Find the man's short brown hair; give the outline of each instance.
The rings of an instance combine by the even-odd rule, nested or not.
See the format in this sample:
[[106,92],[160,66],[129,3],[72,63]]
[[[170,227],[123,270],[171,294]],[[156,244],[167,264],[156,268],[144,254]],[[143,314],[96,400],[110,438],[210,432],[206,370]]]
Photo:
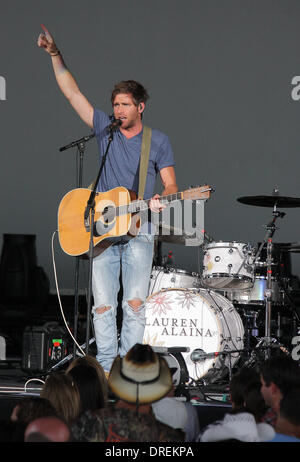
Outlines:
[[112,106],[114,103],[114,101],[117,94],[131,94],[135,105],[138,106],[139,103],[146,103],[146,102],[149,98],[148,92],[147,91],[139,82],[132,80],[128,80],[126,81],[122,81],[115,85],[114,89],[112,90],[111,99]]

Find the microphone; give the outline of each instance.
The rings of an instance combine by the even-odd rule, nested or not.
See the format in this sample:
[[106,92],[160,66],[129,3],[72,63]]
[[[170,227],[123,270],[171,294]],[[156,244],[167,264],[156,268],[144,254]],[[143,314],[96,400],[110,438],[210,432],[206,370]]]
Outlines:
[[121,127],[122,121],[120,119],[115,119],[108,127],[108,129],[110,132],[115,131],[120,125]]
[[77,146],[82,143],[85,142],[90,141],[88,140],[92,139],[95,135],[94,131],[93,133],[87,136],[83,137],[80,139],[72,142],[67,145],[60,148],[59,151],[61,152],[70,148]]
[[211,359],[216,358],[219,354],[219,352],[215,352],[207,353],[202,349],[196,349],[191,353],[190,357],[193,362],[205,361],[207,359]]

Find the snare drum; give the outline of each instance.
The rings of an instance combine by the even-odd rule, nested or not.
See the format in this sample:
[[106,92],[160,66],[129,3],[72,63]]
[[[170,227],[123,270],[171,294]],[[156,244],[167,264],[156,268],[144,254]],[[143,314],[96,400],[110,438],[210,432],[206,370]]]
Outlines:
[[176,288],[199,288],[201,285],[201,279],[199,274],[171,267],[153,267],[150,278],[149,291],[148,295],[159,291],[163,289]]
[[221,241],[209,243],[204,249],[204,255],[202,280],[204,285],[215,289],[234,290],[241,290],[253,287],[254,275],[254,249],[248,244],[234,242],[224,242]]
[[201,349],[206,353],[237,350],[242,349],[244,344],[244,329],[242,321],[237,311],[231,302],[220,294],[202,288],[197,290],[181,289],[173,289],[163,290],[148,297],[145,307],[146,324],[142,343],[157,347],[188,347],[190,351],[182,353],[190,379],[197,380],[204,378],[208,372],[213,370],[215,378],[226,367],[232,367],[240,357],[240,353],[236,351],[230,354],[220,355],[213,355],[196,362],[192,361],[191,354],[195,349]]

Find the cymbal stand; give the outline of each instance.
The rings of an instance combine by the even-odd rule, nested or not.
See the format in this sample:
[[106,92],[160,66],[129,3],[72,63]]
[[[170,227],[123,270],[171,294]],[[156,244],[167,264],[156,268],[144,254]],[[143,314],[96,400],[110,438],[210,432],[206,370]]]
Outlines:
[[[278,218],[283,218],[285,215],[285,213],[277,211],[277,207],[275,202],[273,210],[273,218],[271,222],[265,226],[267,230],[265,237],[255,257],[255,263],[257,263],[258,258],[264,245],[267,244],[267,258],[266,262],[267,274],[267,280],[265,296],[265,303],[266,307],[265,314],[265,340],[267,345],[270,345],[272,340],[271,337],[271,318],[272,308],[273,292],[272,285],[273,247],[273,236],[277,228],[276,229],[275,223]],[[265,353],[266,360],[268,358],[269,354],[268,348],[266,348]]]

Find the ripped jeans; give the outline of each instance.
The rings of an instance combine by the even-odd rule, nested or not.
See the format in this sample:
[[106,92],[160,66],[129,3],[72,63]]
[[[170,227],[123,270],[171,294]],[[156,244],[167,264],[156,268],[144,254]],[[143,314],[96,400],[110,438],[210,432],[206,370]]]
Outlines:
[[[114,238],[115,242],[100,255],[93,260],[93,275],[92,279],[94,304],[92,309],[95,338],[97,347],[97,359],[105,371],[110,371],[113,360],[119,354],[122,358],[135,343],[142,343],[145,325],[145,300],[148,294],[153,258],[154,236],[149,234],[141,234],[134,238],[123,236],[119,238]],[[118,345],[117,330],[117,313],[120,272],[122,267],[123,300],[122,304],[123,316],[120,340],[120,345]]]

